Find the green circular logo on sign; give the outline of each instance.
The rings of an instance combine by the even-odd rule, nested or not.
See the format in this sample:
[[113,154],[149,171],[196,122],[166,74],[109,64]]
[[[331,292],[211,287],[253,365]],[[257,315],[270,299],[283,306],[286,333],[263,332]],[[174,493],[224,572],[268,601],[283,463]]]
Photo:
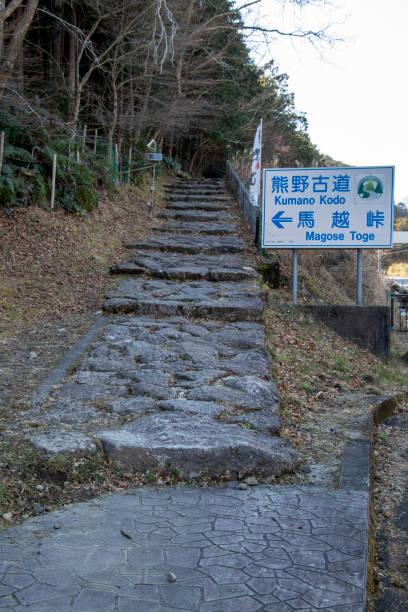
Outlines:
[[383,194],[383,183],[378,177],[371,175],[363,178],[359,183],[357,192],[360,198],[366,200],[376,200],[380,198]]

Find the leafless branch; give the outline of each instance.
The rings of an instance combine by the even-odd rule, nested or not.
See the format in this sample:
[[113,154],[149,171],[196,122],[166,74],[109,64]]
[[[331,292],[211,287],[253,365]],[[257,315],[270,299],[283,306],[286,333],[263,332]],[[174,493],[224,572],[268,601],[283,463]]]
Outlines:
[[[153,33],[153,56],[155,64],[160,64],[160,73],[162,72],[165,59],[169,56],[173,62],[174,56],[174,40],[177,29],[177,25],[171,12],[167,5],[166,0],[157,0]],[[163,19],[166,17],[170,28],[169,34]],[[160,47],[163,47],[160,60],[159,58]],[[156,42],[156,35],[159,31],[159,38]],[[162,8],[164,14],[162,16]]]
[[21,5],[23,0],[12,0],[0,13],[0,23],[5,21],[8,17],[10,17],[13,12]]

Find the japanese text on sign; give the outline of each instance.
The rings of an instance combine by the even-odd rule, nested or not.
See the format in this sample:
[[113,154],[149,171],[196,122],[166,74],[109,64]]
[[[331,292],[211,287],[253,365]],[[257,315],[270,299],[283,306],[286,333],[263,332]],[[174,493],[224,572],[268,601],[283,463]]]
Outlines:
[[394,167],[387,167],[270,169],[264,170],[264,190],[262,220],[262,248],[375,248],[392,246],[392,216]]

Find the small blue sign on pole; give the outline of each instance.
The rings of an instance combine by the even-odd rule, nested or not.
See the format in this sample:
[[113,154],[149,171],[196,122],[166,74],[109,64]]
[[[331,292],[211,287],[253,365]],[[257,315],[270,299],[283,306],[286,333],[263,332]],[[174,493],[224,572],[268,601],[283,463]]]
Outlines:
[[147,153],[147,159],[150,161],[162,161],[163,157],[164,156],[160,153]]

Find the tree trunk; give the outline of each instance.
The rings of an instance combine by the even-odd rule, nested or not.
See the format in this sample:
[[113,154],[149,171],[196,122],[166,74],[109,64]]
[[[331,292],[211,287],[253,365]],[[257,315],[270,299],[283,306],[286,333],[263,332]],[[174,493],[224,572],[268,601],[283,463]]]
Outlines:
[[116,76],[112,75],[111,83],[112,87],[113,99],[112,118],[109,129],[108,134],[108,141],[113,142],[114,133],[117,125],[118,113],[118,94],[115,77]]
[[[70,32],[69,39],[69,55],[68,76],[67,80],[68,90],[68,117],[71,118],[74,114],[74,105],[77,82],[76,73],[77,75],[77,40],[75,34],[72,32]],[[73,8],[72,13],[72,22],[75,26],[75,13]]]
[[[3,59],[4,43],[4,20],[1,20],[0,23],[0,63],[1,63]],[[0,13],[2,13],[5,8],[5,0],[0,0]]]
[[141,137],[141,134],[147,113],[149,104],[150,96],[152,85],[152,74],[147,79],[146,87],[144,93],[142,106],[138,114],[136,121],[135,133],[136,141],[139,141]]
[[[17,20],[13,33],[7,47],[4,47],[2,61],[0,67],[0,100],[3,95],[5,87],[14,69],[15,64],[20,53],[23,45],[26,33],[34,17],[38,4],[38,0],[27,0],[27,3],[21,15]],[[4,28],[4,20],[2,20],[2,25]]]
[[[64,35],[64,31],[59,20],[56,24],[57,32],[55,39],[53,40],[51,53],[54,61],[51,62],[50,69],[50,75],[52,79],[58,79],[59,69],[62,64],[63,55]],[[58,17],[62,19],[64,13],[62,0],[55,0],[56,7],[55,12]]]

